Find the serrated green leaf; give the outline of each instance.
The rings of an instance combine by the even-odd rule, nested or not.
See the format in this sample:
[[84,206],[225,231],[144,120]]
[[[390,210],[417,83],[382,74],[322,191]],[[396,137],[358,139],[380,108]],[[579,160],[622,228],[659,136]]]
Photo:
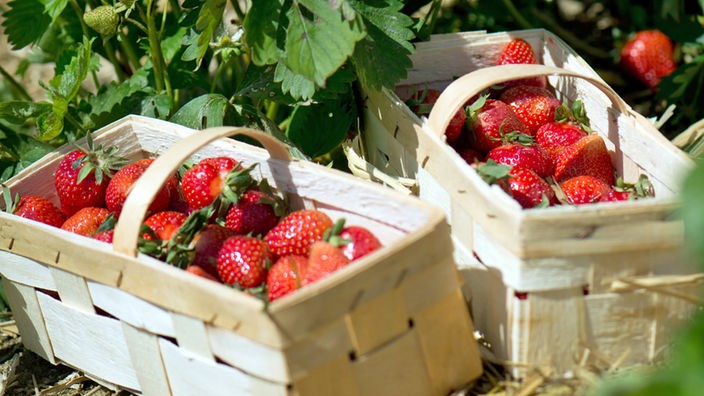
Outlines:
[[314,96],[316,89],[315,83],[312,81],[307,79],[302,75],[293,73],[284,63],[277,63],[274,76],[274,82],[281,82],[281,89],[284,94],[290,94],[293,98],[307,100]]
[[92,59],[92,53],[91,49],[92,41],[84,37],[83,42],[78,45],[77,51],[70,61],[61,72],[51,80],[51,84],[55,89],[51,96],[59,96],[66,99],[69,102],[75,98],[83,82],[92,68],[97,66],[97,59]]
[[35,118],[42,114],[49,113],[52,109],[52,104],[44,102],[12,101],[0,102],[0,118],[10,123],[20,125],[24,124],[27,120]]
[[361,84],[370,89],[377,90],[384,87],[393,88],[397,82],[406,77],[407,71],[412,65],[410,56],[413,52],[413,46],[409,41],[415,37],[410,28],[413,22],[409,17],[399,12],[402,3],[390,0],[381,4],[387,7],[376,7],[356,1],[352,4],[363,18],[367,31],[367,36],[357,44],[352,60]]
[[183,60],[195,60],[199,65],[207,51],[211,40],[222,19],[226,4],[226,0],[205,0],[201,6],[195,26],[196,36],[194,37],[192,33],[187,36],[189,39],[189,46],[183,55]]
[[45,11],[52,19],[54,22],[57,18],[64,10],[68,4],[69,0],[43,0],[44,4]]
[[357,114],[352,101],[330,101],[308,105],[298,105],[294,111],[287,133],[290,140],[307,155],[311,157],[316,157],[327,153],[339,145],[348,133]]
[[185,104],[171,117],[170,121],[179,124],[195,129],[202,129],[217,126],[222,126],[226,111],[230,106],[227,98],[219,94],[207,94],[198,97]]
[[355,44],[365,36],[364,28],[356,19],[352,22],[344,20],[339,9],[332,9],[325,0],[294,0],[287,14],[289,22],[286,34],[285,51],[285,57],[281,60],[293,73],[314,82],[319,87],[324,87],[326,79],[345,63],[355,50]]
[[245,35],[244,40],[251,50],[252,61],[257,65],[261,66],[275,63],[279,57],[279,51],[276,38],[279,27],[280,15],[283,9],[284,0],[253,0],[252,5],[245,18],[244,23]]
[[51,17],[44,13],[44,6],[40,0],[14,0],[7,3],[8,9],[3,14],[3,22],[4,30],[9,42],[15,50],[20,49],[38,41],[51,23]]
[[97,115],[104,113],[111,112],[116,107],[120,105],[123,101],[140,92],[144,91],[148,88],[149,84],[147,72],[143,69],[140,69],[128,79],[119,84],[113,82],[108,85],[105,85],[97,95],[89,97],[87,101],[91,106],[91,113]]

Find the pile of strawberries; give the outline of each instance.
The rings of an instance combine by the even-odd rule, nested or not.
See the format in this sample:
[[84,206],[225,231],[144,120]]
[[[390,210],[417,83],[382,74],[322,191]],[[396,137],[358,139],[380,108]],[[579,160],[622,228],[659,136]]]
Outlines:
[[[544,75],[530,78],[508,81],[499,86],[492,87],[470,101],[454,115],[445,132],[445,141],[489,183],[499,185],[524,208],[542,207],[563,204],[582,204],[628,200],[653,195],[652,187],[644,175],[634,184],[624,183],[617,175],[605,142],[602,137],[590,129],[589,121],[579,100],[571,106],[560,103]],[[530,44],[523,39],[517,38],[509,42],[500,54],[496,64],[537,64],[538,60]],[[439,90],[419,90],[407,103],[418,114],[427,114],[439,95]]]
[[[382,246],[377,237],[365,227],[344,224],[344,218],[334,222],[325,212],[315,209],[289,210],[287,199],[273,190],[265,180],[256,180],[250,175],[256,164],[246,168],[235,159],[223,156],[205,158],[171,176],[151,203],[140,234],[139,251],[203,277],[238,288],[268,301],[272,301],[324,277]],[[13,196],[8,188],[4,188],[5,206],[7,212],[105,242],[112,243],[113,228],[133,185],[155,159],[149,158],[128,162],[118,157],[115,149],[94,148],[89,138],[87,148],[77,148],[62,158],[55,173],[54,185],[59,202],[58,206],[45,197],[35,195]]]

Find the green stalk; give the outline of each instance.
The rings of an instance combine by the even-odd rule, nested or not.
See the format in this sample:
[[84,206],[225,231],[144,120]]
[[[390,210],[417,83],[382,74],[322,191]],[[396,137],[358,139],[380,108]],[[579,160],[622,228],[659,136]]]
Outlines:
[[134,71],[138,70],[141,66],[139,59],[135,50],[131,42],[129,42],[127,38],[123,32],[118,32],[119,36],[119,41],[121,48],[133,70]]
[[[80,22],[83,34],[86,37],[90,37],[89,27],[85,23],[83,17],[83,9],[79,5],[76,0],[71,0],[70,3],[72,7],[76,13]],[[100,86],[96,70],[92,70],[91,73],[93,81],[96,87]]]
[[75,127],[79,130],[85,134],[89,134],[89,131],[85,129],[79,121],[77,120],[67,111],[64,115],[64,119],[66,120]]
[[103,39],[103,46],[107,55],[108,59],[112,64],[118,79],[122,83],[126,77],[124,72],[122,68],[122,64],[117,58],[115,54],[115,50],[112,44],[108,39]]
[[153,0],[148,0],[147,5],[147,13],[143,16],[146,20],[149,40],[150,50],[155,78],[156,90],[160,92],[166,90],[167,96],[173,100],[173,94],[171,90],[170,82],[168,81],[165,69],[165,62],[161,51],[158,33],[152,13],[153,11]]
[[502,0],[505,6],[509,12],[514,18],[519,26],[524,29],[530,29],[534,27],[529,21],[525,19],[515,6],[511,0]]
[[6,71],[4,67],[0,64],[0,72],[7,82],[11,85],[13,89],[17,91],[22,98],[28,101],[33,101],[33,99],[22,85],[18,83],[14,77]]

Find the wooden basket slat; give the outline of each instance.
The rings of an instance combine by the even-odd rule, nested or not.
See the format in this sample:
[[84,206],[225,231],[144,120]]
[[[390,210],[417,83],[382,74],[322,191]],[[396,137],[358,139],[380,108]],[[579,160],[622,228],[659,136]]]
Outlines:
[[48,267],[36,261],[4,251],[0,251],[0,262],[4,262],[2,277],[13,282],[40,289],[56,291],[56,287],[54,280]]
[[[0,272],[16,296],[13,306],[33,297],[34,311],[18,311],[24,341],[52,361],[65,363],[118,388],[145,394],[218,394],[221,385],[229,387],[226,394],[321,394],[330,373],[340,369],[349,376],[336,378],[335,387],[344,384],[353,395],[380,394],[380,390],[395,386],[388,377],[365,378],[385,365],[401,371],[397,354],[420,359],[413,370],[423,374],[407,380],[409,388],[427,389],[427,384],[438,395],[479,375],[481,367],[469,323],[462,322],[462,304],[454,304],[463,327],[451,321],[453,337],[465,333],[453,352],[475,371],[464,371],[464,376],[429,376],[424,359],[438,359],[418,341],[418,328],[409,328],[408,316],[432,314],[434,309],[448,313],[447,296],[459,293],[460,280],[451,255],[452,245],[442,212],[415,199],[400,196],[347,175],[304,162],[269,159],[267,151],[229,139],[215,142],[195,152],[194,159],[216,154],[229,154],[246,164],[258,162],[255,177],[277,178],[277,187],[309,207],[317,207],[334,217],[345,217],[349,224],[365,225],[378,230],[384,248],[312,286],[264,307],[262,301],[142,255],[135,258],[112,251],[110,246],[0,212],[0,254],[16,257],[15,264],[30,262],[37,275],[0,262]],[[124,148],[128,158],[141,158],[166,152],[172,145],[194,133],[191,129],[132,115],[97,132],[94,142]],[[13,192],[34,192],[53,172],[66,147],[45,157],[10,182]],[[77,346],[79,338],[88,338],[91,353],[83,353]],[[81,332],[66,334],[70,322],[81,323]],[[35,334],[36,321],[48,323]],[[111,374],[105,371],[108,365],[120,367]],[[100,334],[108,334],[113,341],[102,340]],[[55,193],[46,190],[50,198],[56,201]],[[433,332],[443,332],[437,322]]]
[[109,382],[131,390],[140,389],[135,370],[132,367],[126,341],[120,323],[109,318],[86,314],[59,302],[55,299],[42,293],[37,293],[48,335],[53,340],[62,341],[52,343],[54,353],[57,358],[73,367],[89,368],[83,370]]

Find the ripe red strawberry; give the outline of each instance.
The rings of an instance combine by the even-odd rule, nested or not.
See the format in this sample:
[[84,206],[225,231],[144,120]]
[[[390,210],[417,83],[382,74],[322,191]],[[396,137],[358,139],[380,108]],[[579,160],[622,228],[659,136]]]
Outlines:
[[561,104],[552,92],[545,88],[527,85],[517,85],[507,89],[500,95],[500,100],[508,104],[514,111],[518,117],[525,123],[529,130],[531,135],[534,135],[538,128],[547,122],[555,121],[555,111]]
[[597,177],[601,179],[608,185],[614,184],[614,168],[603,138],[595,134],[590,134],[581,138],[576,142],[562,149],[555,157],[555,168],[554,175],[557,182],[561,182],[575,176],[585,175],[589,175]]
[[669,37],[660,31],[656,30],[645,30],[638,32],[626,42],[620,53],[619,65],[626,72],[650,88],[654,90],[659,83],[662,77],[670,75],[677,67],[674,56],[674,49],[673,44]]
[[509,190],[513,198],[524,208],[531,208],[541,206],[549,206],[557,204],[558,202],[554,191],[546,181],[530,169],[515,166],[511,168],[509,182]]
[[237,203],[232,205],[226,214],[225,225],[237,234],[247,234],[263,236],[277,224],[283,212],[284,204],[282,200],[261,190],[251,188],[243,193]]
[[543,125],[536,131],[535,138],[536,143],[543,147],[547,151],[551,158],[555,159],[557,153],[565,147],[574,143],[587,134],[580,126],[569,122],[562,122],[552,121]]
[[268,272],[266,280],[268,300],[273,301],[286,295],[302,287],[307,269],[308,263],[308,258],[303,256],[293,255],[280,257]]
[[225,240],[234,235],[231,230],[218,224],[206,224],[201,231],[197,232],[190,244],[193,250],[193,257],[191,261],[191,266],[196,266],[200,267],[205,271],[215,277],[218,277],[217,266],[218,253]]
[[[124,203],[134,184],[154,160],[150,158],[135,161],[125,166],[115,173],[108,185],[106,191],[106,204],[107,208],[118,216],[121,213]],[[165,185],[158,193],[147,210],[152,213],[166,210],[169,206],[170,202],[170,194],[168,186]]]
[[476,150],[472,148],[468,147],[465,147],[456,149],[457,152],[460,156],[463,159],[470,165],[476,162],[480,162],[484,160],[481,154]]
[[13,200],[9,189],[5,188],[3,192],[5,200],[5,211],[12,214],[56,227],[61,227],[66,218],[63,213],[57,206],[47,199],[43,197],[35,195],[16,196]]
[[[498,57],[496,64],[498,65],[513,64],[538,64],[539,61],[531,45],[526,41],[520,38],[515,38],[505,45]],[[536,77],[508,81],[503,84],[507,87],[522,84],[543,87],[547,87],[547,78],[544,76],[538,76]]]
[[573,204],[584,204],[596,202],[611,189],[610,185],[605,182],[601,179],[590,175],[580,175],[568,179],[560,183],[560,187],[568,201]]
[[529,129],[516,115],[510,106],[498,100],[488,99],[483,95],[469,106],[467,112],[469,120],[468,121],[471,131],[471,137],[473,146],[480,154],[484,155],[494,148],[502,144],[503,135],[513,132],[517,132],[525,134],[529,134]]
[[367,228],[360,226],[351,225],[343,228],[339,235],[340,240],[348,241],[339,247],[347,258],[352,261],[360,258],[382,247],[382,245],[378,238]]
[[531,136],[516,134],[512,136],[514,141],[492,149],[485,158],[494,160],[498,163],[530,169],[537,173],[540,177],[545,178],[551,176],[553,172],[553,161],[549,154],[542,146],[535,144]]
[[305,285],[316,282],[321,279],[346,266],[350,261],[338,247],[328,242],[320,240],[313,243],[310,247],[310,254],[308,257],[308,264],[304,280]]
[[244,289],[254,288],[261,285],[265,282],[267,270],[271,263],[273,257],[266,243],[262,240],[254,237],[238,235],[227,238],[218,253],[217,270],[220,278],[225,284],[238,286]]
[[108,243],[113,243],[114,233],[114,229],[107,229],[109,230],[102,231],[98,231],[93,237],[94,239]]
[[185,268],[185,271],[197,276],[199,276],[216,282],[221,283],[219,279],[218,278],[201,267],[197,265],[189,265],[189,266]]
[[631,198],[631,193],[627,191],[622,191],[611,188],[600,196],[598,200],[600,202],[609,202],[626,201]]
[[72,151],[65,155],[60,162],[54,175],[54,184],[60,203],[61,209],[67,217],[84,207],[105,207],[105,196],[107,185],[115,170],[124,164],[124,159],[117,157],[117,148],[103,149],[102,145],[94,149],[91,135],[87,135],[87,148],[80,148]]
[[326,213],[315,209],[302,209],[291,213],[287,215],[273,228],[265,235],[264,239],[272,251],[278,258],[287,255],[297,255],[308,256],[310,245],[322,239],[325,232],[333,226],[333,221]]
[[80,209],[66,220],[61,227],[64,230],[81,235],[91,237],[97,233],[100,226],[107,220],[111,213],[111,211],[105,208],[99,207],[86,207]]
[[200,209],[213,203],[221,195],[231,202],[236,202],[242,192],[254,183],[249,174],[250,169],[242,169],[234,159],[227,157],[211,157],[205,158],[185,172],[181,181],[181,187],[185,198],[191,208],[195,210]]
[[[152,229],[157,237],[162,241],[166,241],[172,238],[176,233],[180,227],[185,221],[187,217],[185,214],[174,211],[162,211],[153,214],[147,218],[144,222],[148,227]],[[145,239],[149,239],[152,237],[145,233]]]
[[[414,113],[421,115],[428,115],[430,111],[440,95],[441,91],[434,89],[424,89],[416,92],[415,96],[406,102]],[[454,143],[459,137],[463,130],[466,118],[466,114],[463,108],[461,108],[454,115],[445,131],[445,137],[448,144]]]

